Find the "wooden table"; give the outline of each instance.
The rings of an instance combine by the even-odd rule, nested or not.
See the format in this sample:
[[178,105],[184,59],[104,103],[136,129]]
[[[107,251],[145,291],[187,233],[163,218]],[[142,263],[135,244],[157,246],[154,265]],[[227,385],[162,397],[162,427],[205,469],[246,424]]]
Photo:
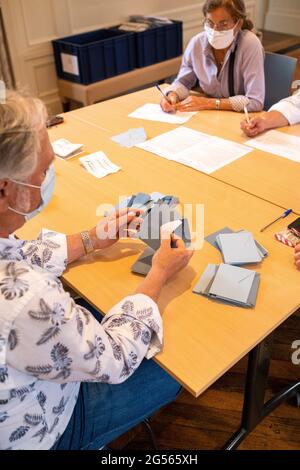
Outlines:
[[135,69],[127,73],[119,75],[94,83],[88,85],[84,85],[61,79],[58,79],[58,89],[61,100],[64,106],[64,110],[67,111],[70,100],[74,100],[80,102],[85,106],[90,105],[98,101],[105,100],[124,93],[139,87],[164,80],[174,75],[176,75],[180,67],[182,57],[181,56],[149,66]]
[[[158,362],[184,385],[195,397],[200,394],[298,308],[299,304],[299,274],[293,266],[293,251],[274,240],[273,231],[261,234],[259,230],[265,223],[279,215],[277,207],[221,182],[183,166],[171,164],[166,160],[147,154],[138,149],[122,149],[108,139],[106,135],[78,122],[67,119],[67,123],[49,131],[52,139],[64,137],[76,142],[79,136],[87,152],[103,149],[114,162],[122,167],[122,171],[99,180],[86,173],[76,159],[56,162],[57,184],[53,200],[47,209],[23,228],[18,235],[23,237],[33,237],[41,226],[68,233],[76,232],[93,226],[98,219],[96,215],[97,207],[103,203],[116,204],[120,195],[127,195],[141,191],[149,192],[154,191],[177,195],[183,203],[203,203],[205,207],[205,235],[209,234],[227,225],[236,230],[243,228],[249,229],[270,252],[270,257],[256,268],[263,275],[257,305],[254,310],[241,309],[212,302],[191,292],[192,287],[208,263],[218,263],[222,260],[217,250],[205,243],[203,250],[197,251],[189,267],[171,281],[164,291],[159,304],[163,315],[165,327],[165,344],[163,352],[157,356]],[[70,267],[63,277],[66,282],[96,307],[105,312],[122,297],[134,291],[141,279],[130,273],[130,267],[144,248],[142,242],[124,240],[111,249],[93,256],[88,263],[81,261]]]
[[[215,172],[210,176],[277,205],[286,209],[292,208],[296,214],[300,214],[300,164],[262,151],[253,149],[251,153]],[[96,129],[102,126],[112,135],[122,132],[131,127],[145,127],[148,139],[175,128],[175,125],[128,118],[129,113],[147,102],[159,102],[160,99],[156,90],[152,88],[139,92],[75,111],[69,114],[72,118],[88,123]],[[185,124],[188,127],[196,130],[244,144],[248,139],[242,132],[240,128],[240,121],[244,118],[243,114],[232,112],[202,111]],[[280,129],[284,133],[300,136],[300,125]],[[143,152],[142,158],[146,158],[147,152]],[[169,167],[177,164],[172,162]]]
[[[192,288],[208,263],[221,263],[221,257],[218,251],[205,242],[203,249],[196,251],[190,265],[165,286],[159,302],[164,324],[164,347],[162,352],[156,356],[156,361],[196,397],[202,393],[221,376],[249,352],[249,358],[243,414],[240,429],[226,445],[228,449],[235,448],[255,426],[285,398],[300,388],[299,382],[273,402],[263,405],[270,358],[270,334],[283,322],[298,309],[300,276],[293,264],[293,250],[275,241],[272,230],[261,234],[259,230],[266,222],[274,219],[279,214],[277,206],[211,177],[137,149],[123,149],[107,138],[115,133],[81,122],[70,113],[65,116],[66,123],[48,131],[52,140],[63,137],[83,144],[86,154],[102,149],[111,160],[122,167],[122,171],[99,180],[86,173],[76,158],[68,161],[56,160],[57,182],[53,199],[45,211],[25,225],[17,234],[22,238],[34,238],[42,226],[68,234],[92,227],[97,221],[96,211],[101,203],[116,204],[120,195],[128,195],[142,191],[148,192],[157,191],[178,196],[183,203],[204,204],[205,212],[204,234],[207,235],[225,226],[237,230],[243,228],[250,230],[259,241],[269,250],[269,257],[254,268],[262,275],[256,309],[244,309],[218,303],[192,293]],[[139,283],[141,278],[130,273],[131,266],[144,249],[142,242],[131,240],[122,240],[113,247],[72,265],[63,276],[64,281],[95,307],[106,312],[123,297],[133,292]],[[277,224],[276,229],[284,228],[287,220]],[[154,131],[154,123],[149,123],[148,132]],[[110,114],[104,125],[110,125]],[[169,125],[160,125],[163,132]],[[291,215],[287,221],[293,220],[296,215]]]

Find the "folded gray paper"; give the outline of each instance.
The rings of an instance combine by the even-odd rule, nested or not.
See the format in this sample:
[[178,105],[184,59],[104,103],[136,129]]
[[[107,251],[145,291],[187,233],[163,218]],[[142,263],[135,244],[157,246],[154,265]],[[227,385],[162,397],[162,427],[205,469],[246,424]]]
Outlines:
[[[252,256],[252,261],[249,260],[249,251],[247,254],[247,244],[243,249],[243,245],[241,248],[242,237],[239,240],[239,245],[234,247],[233,259],[236,258],[236,254],[238,249],[242,249],[244,251],[247,261],[243,261],[243,257],[236,262],[230,264],[238,264],[236,265],[243,264],[254,263],[259,262],[268,255],[268,251],[260,244],[254,240],[257,249],[257,253],[254,249],[252,242],[250,242],[252,246],[251,247],[251,252],[256,254]],[[220,236],[226,234],[240,234],[251,233],[244,230],[241,230],[237,232],[233,232],[229,227],[226,227],[206,237],[205,240],[221,252],[223,256],[224,261],[229,263],[228,259],[225,261],[224,253],[220,244]],[[255,258],[259,261],[254,261]],[[230,252],[229,254],[229,260],[230,258]]]
[[242,307],[255,307],[260,279],[260,274],[254,271],[226,264],[217,265],[209,264],[199,280],[193,290],[194,293],[200,294],[219,301]]
[[246,264],[257,263],[262,262],[262,257],[255,243],[253,236],[250,232],[242,231],[243,232],[222,234],[218,235],[216,240],[221,250],[225,264],[240,265]]

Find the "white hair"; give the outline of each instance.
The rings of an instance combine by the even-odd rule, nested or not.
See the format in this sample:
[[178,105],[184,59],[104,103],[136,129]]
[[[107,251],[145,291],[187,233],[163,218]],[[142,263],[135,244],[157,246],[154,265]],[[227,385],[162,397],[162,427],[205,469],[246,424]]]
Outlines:
[[5,102],[0,104],[0,179],[14,179],[22,181],[26,180],[33,172],[36,166],[40,143],[39,131],[45,126],[47,114],[45,107],[41,100],[37,99],[25,94],[15,91],[8,91]]

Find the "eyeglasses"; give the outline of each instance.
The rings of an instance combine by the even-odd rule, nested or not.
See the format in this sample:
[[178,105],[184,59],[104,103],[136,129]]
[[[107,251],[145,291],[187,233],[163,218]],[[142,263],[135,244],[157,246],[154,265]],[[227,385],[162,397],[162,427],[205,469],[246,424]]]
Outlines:
[[212,29],[215,29],[219,31],[225,31],[233,27],[234,25],[233,21],[222,21],[217,24],[216,24],[209,19],[205,19],[203,23],[203,25],[208,27]]

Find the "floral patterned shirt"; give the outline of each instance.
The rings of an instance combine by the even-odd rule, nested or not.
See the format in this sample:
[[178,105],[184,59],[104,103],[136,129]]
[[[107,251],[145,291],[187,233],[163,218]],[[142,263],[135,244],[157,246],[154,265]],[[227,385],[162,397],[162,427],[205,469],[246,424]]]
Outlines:
[[0,239],[0,449],[50,449],[66,429],[78,397],[80,382],[85,381],[117,384],[126,380],[138,367],[144,357],[150,358],[162,348],[162,321],[156,304],[147,296],[140,294],[129,296],[114,306],[100,324],[86,308],[78,306],[65,290],[58,278],[66,268],[67,244],[65,235],[43,230],[37,241],[19,241],[13,236],[7,239]]

